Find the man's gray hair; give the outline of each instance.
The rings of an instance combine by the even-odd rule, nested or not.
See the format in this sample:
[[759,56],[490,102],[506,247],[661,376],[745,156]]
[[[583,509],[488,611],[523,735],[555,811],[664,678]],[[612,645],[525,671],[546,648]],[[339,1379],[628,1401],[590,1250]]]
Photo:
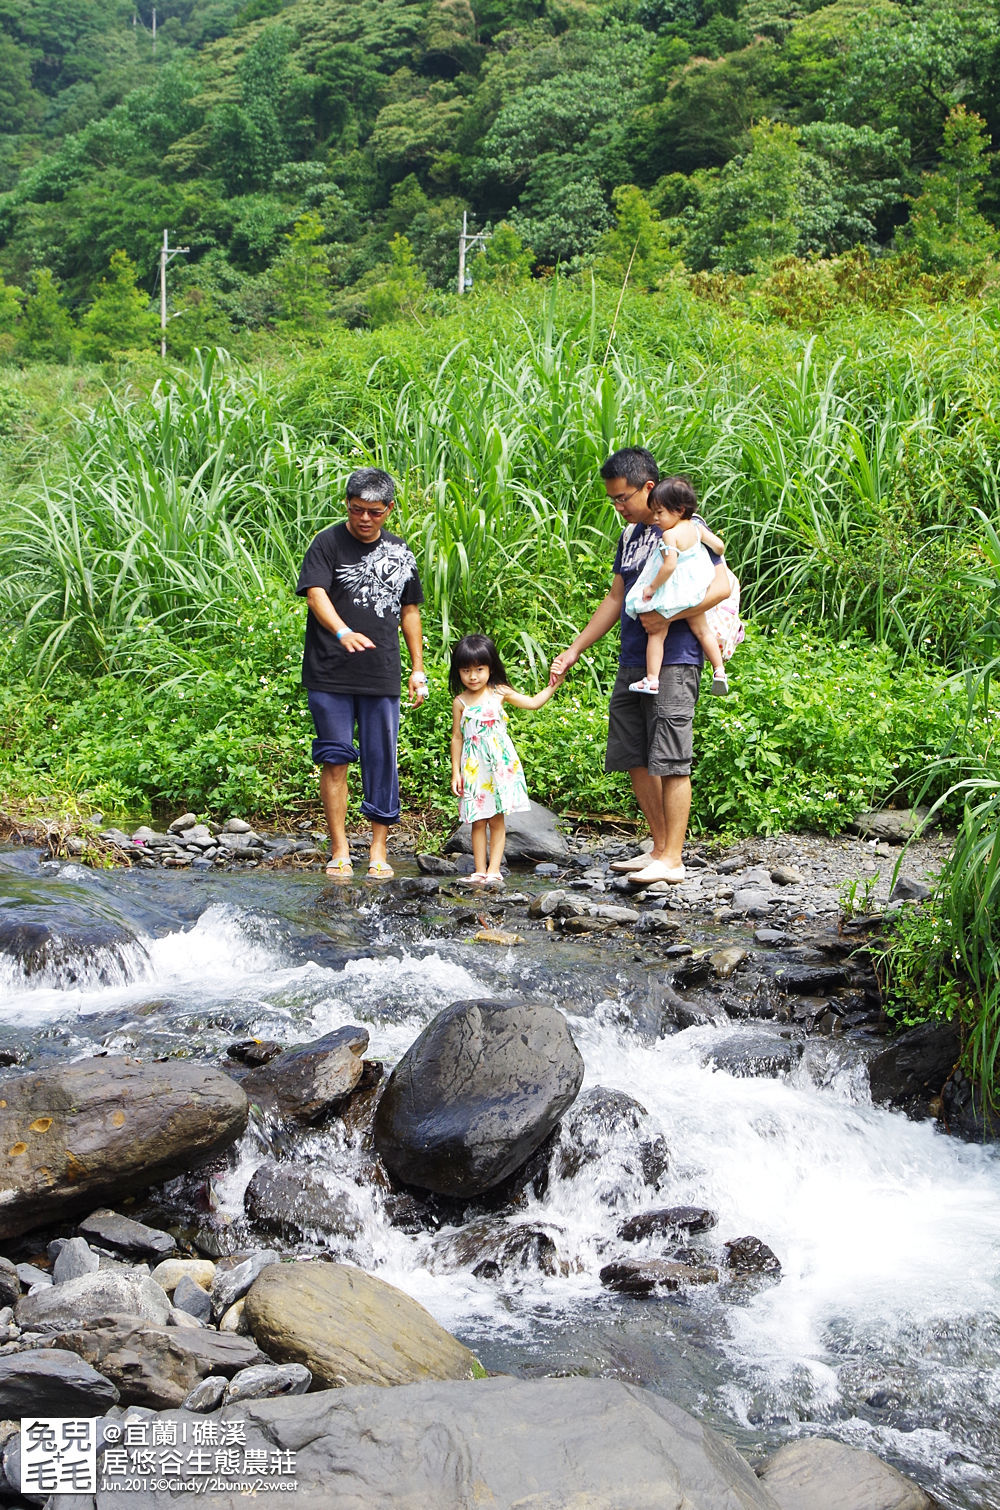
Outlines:
[[367,467],[357,469],[350,474],[346,487],[346,496],[371,503],[393,504],[395,497],[395,485],[390,475],[379,469]]

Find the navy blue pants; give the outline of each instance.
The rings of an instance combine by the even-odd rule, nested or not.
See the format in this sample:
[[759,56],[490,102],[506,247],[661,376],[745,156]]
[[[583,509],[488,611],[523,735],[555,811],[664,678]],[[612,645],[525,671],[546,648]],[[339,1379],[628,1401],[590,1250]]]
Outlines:
[[[397,756],[400,703],[397,697],[332,693],[309,690],[308,701],[317,736],[312,743],[312,758],[315,764],[345,765],[360,759],[363,791],[362,814],[370,820],[384,824],[396,823],[400,815]],[[357,730],[357,747],[354,742],[355,726]]]

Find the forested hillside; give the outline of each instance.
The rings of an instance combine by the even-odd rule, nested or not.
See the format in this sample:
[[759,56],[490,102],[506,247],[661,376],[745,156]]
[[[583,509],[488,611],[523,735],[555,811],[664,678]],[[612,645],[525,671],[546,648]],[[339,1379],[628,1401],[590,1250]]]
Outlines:
[[496,232],[469,268],[478,283],[588,266],[619,282],[634,250],[633,283],[655,290],[677,268],[734,275],[762,273],[789,256],[830,259],[859,247],[906,258],[911,273],[960,278],[978,272],[997,246],[1000,182],[988,149],[1000,123],[1000,36],[995,3],[908,0],[556,0],[160,0],[154,12],[148,0],[0,0],[0,357],[97,357],[153,341],[156,318],[150,307],[163,231],[187,251],[170,266],[174,354],[260,329],[307,331],[330,321],[374,325],[419,311],[456,280],[461,213]]

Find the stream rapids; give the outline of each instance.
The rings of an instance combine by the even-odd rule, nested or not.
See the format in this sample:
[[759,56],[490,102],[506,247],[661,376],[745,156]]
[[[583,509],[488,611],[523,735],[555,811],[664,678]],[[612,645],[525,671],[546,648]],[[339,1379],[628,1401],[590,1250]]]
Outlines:
[[[137,941],[27,976],[0,955],[1,1044],[34,1070],[107,1052],[145,1057],[192,1055],[218,1064],[236,1039],[304,1042],[350,1023],[370,1032],[368,1056],[392,1066],[441,1007],[466,997],[545,1001],[564,1011],[586,1066],[585,1085],[622,1090],[646,1107],[648,1134],[666,1140],[670,1164],[655,1194],[645,1185],[634,1147],[613,1144],[571,1178],[551,1180],[543,1196],[492,1221],[541,1229],[556,1245],[558,1273],[528,1267],[480,1278],[453,1230],[409,1233],[389,1225],[379,1190],[357,1180],[356,1152],[336,1129],[303,1129],[289,1139],[258,1121],[207,1183],[208,1216],[190,1210],[190,1181],[158,1192],[159,1213],[177,1200],[177,1223],[208,1222],[240,1247],[244,1189],[263,1158],[296,1158],[312,1165],[356,1207],[358,1233],[336,1252],[413,1295],[492,1370],[530,1376],[565,1373],[617,1377],[658,1391],[719,1429],[753,1462],[793,1437],[815,1433],[873,1450],[955,1510],[1000,1510],[1000,1155],[871,1104],[863,1044],[845,1037],[808,1040],[800,1060],[777,1078],[736,1077],[713,1066],[713,1043],[757,1028],[753,1021],[696,1027],[659,1037],[631,1009],[649,972],[641,943],[633,949],[521,927],[519,945],[475,942],[474,907],[401,900],[389,890],[332,887],[321,874],[98,872],[13,850],[0,854],[0,905],[48,922],[90,920],[126,925]],[[699,1241],[706,1261],[720,1265],[724,1242],[751,1234],[771,1247],[782,1265],[778,1283],[727,1282],[648,1299],[609,1292],[598,1273],[613,1257],[655,1252],[651,1244],[623,1245],[616,1232],[622,1219],[651,1206],[709,1207],[719,1224]],[[700,929],[695,920],[684,930],[690,944],[749,943],[746,928]],[[543,884],[530,874],[510,882],[536,892]]]

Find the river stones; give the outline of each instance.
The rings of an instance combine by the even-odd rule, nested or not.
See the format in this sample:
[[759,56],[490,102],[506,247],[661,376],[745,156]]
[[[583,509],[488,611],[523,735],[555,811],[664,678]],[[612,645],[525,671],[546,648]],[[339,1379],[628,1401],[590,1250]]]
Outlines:
[[869,1071],[872,1099],[877,1104],[887,1105],[917,1119],[932,1115],[932,1102],[939,1096],[961,1054],[961,1039],[958,1025],[953,1022],[924,1023],[898,1036],[870,1062]]
[[813,1438],[788,1443],[771,1456],[758,1470],[760,1480],[780,1510],[936,1510],[936,1502],[917,1485],[872,1453],[826,1438]]
[[562,1012],[543,1004],[473,1000],[457,1002],[437,1015],[409,1049],[390,1076],[374,1119],[375,1147],[392,1174],[408,1184],[443,1195],[469,1198],[493,1188],[520,1168],[545,1139],[577,1095],[585,1069]]
[[[470,1506],[605,1507],[641,1510],[776,1510],[775,1502],[734,1447],[719,1434],[667,1400],[637,1386],[610,1380],[575,1378],[525,1380],[503,1377],[468,1382],[429,1382],[392,1389],[350,1388],[245,1404],[201,1418],[218,1426],[237,1419],[244,1424],[247,1452],[294,1451],[297,1491],[291,1496],[297,1510],[463,1510]],[[163,1505],[190,1501],[190,1493],[179,1487],[172,1491],[135,1490],[128,1495],[129,1510],[162,1510]],[[236,1487],[211,1493],[211,1510],[244,1510],[247,1493]]]
[[80,1209],[90,1209],[103,1198],[122,1195],[184,1171],[228,1147],[244,1130],[248,1111],[246,1095],[234,1081],[214,1068],[190,1061],[144,1064],[129,1058],[106,1057],[30,1074],[0,1076],[0,1237],[14,1236]]
[[338,1109],[360,1081],[364,1068],[363,1057],[369,1041],[368,1031],[361,1027],[347,1026],[336,1030],[315,1041],[291,1048],[251,1071],[241,1082],[250,1099],[276,1109],[280,1114],[304,1123],[315,1123]]
[[119,1392],[115,1385],[72,1351],[62,1348],[47,1348],[38,1350],[12,1353],[0,1358],[0,1419],[17,1419],[23,1416],[50,1416],[90,1415],[102,1413],[119,1401]]
[[54,1336],[55,1346],[71,1350],[116,1386],[122,1404],[160,1409],[180,1406],[193,1388],[207,1376],[231,1377],[242,1369],[268,1362],[251,1339],[200,1327],[149,1326],[127,1318],[116,1318],[105,1326],[69,1329]]
[[318,1387],[330,1389],[352,1384],[398,1385],[425,1379],[469,1379],[478,1368],[474,1355],[446,1331],[420,1305],[395,1288],[349,1265],[301,1262],[267,1267],[247,1293],[243,1317],[259,1347],[278,1363],[300,1363],[311,1371]]
[[172,1309],[164,1290],[147,1275],[116,1267],[97,1270],[23,1296],[14,1304],[15,1320],[21,1329],[49,1333],[121,1313],[140,1318],[155,1324],[165,1324]]

